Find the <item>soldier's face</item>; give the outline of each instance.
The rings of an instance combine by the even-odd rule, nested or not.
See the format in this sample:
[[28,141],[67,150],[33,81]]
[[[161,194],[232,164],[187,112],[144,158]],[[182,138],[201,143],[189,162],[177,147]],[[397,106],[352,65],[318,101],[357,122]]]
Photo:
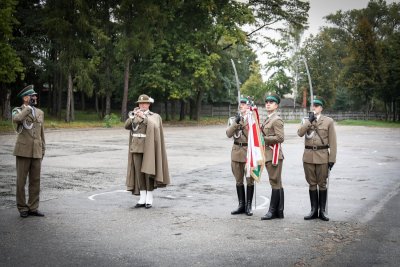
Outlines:
[[24,104],[28,104],[30,102],[31,96],[27,95],[28,96],[24,96],[23,99],[22,97]]
[[265,105],[267,112],[274,111],[278,108],[278,104],[276,102],[272,101],[267,101],[266,100]]
[[139,103],[139,107],[140,109],[145,111],[149,109],[150,104],[148,103]]
[[248,105],[245,103],[240,103],[240,111],[242,114],[246,112],[248,108]]
[[323,108],[322,106],[313,104],[313,105],[312,107],[315,114],[320,114],[322,112]]

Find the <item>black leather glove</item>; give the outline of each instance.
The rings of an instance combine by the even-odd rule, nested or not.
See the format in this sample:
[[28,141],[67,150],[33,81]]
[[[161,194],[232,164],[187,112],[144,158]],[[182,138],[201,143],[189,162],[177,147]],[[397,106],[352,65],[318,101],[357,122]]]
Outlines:
[[239,124],[241,117],[239,113],[235,116],[235,120],[236,124]]
[[328,162],[328,167],[330,171],[333,167],[335,163],[333,162]]
[[309,112],[309,119],[310,123],[311,123],[316,120],[316,118],[314,112]]

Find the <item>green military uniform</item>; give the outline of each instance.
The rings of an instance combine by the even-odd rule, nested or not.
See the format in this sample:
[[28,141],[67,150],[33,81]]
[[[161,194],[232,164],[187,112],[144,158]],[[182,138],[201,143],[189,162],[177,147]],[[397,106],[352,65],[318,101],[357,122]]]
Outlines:
[[[144,116],[136,115],[136,109],[125,122],[125,129],[130,130],[129,145],[127,178],[126,179],[127,190],[136,195],[140,195],[140,199],[135,207],[138,208],[142,207],[151,208],[153,200],[153,190],[158,187],[165,187],[170,181],[165,146],[163,133],[162,120],[159,115],[149,110],[142,111]],[[148,95],[141,95],[136,103],[153,103],[153,101]]]
[[[16,194],[17,207],[22,217],[26,217],[27,214],[39,216],[44,215],[38,212],[39,202],[40,184],[41,164],[45,151],[44,122],[44,114],[42,110],[28,105],[22,105],[22,106],[13,110],[12,117],[13,122],[17,124],[18,134],[13,154],[16,158],[17,179]],[[20,97],[36,94],[33,89],[33,86],[28,86],[21,91],[18,95]],[[25,188],[27,177],[29,174],[29,184],[28,188],[29,196],[28,202],[26,202],[25,193]]]
[[[336,161],[337,145],[335,128],[333,119],[321,114],[313,121],[311,123],[309,119],[305,119],[298,130],[298,135],[301,137],[305,136],[305,148],[303,156],[303,164],[306,180],[309,185],[309,192],[312,209],[310,214],[304,218],[307,220],[313,219],[318,217],[318,205],[320,210],[320,218],[324,220],[330,220],[324,215],[327,195],[327,185],[328,171],[329,164],[333,165]],[[321,98],[315,98],[313,102],[316,105],[325,106],[325,101]]]
[[[245,169],[246,163],[248,139],[248,125],[247,118],[241,114],[238,122],[235,121],[230,125],[226,131],[227,138],[232,138],[233,136],[234,142],[232,147],[231,156],[231,169],[236,181],[236,187],[239,203],[239,207],[230,213],[233,215],[244,213],[250,216],[252,215],[251,209],[254,192],[254,179],[251,177],[246,177],[247,187],[246,189],[247,193],[247,201],[245,201],[244,179],[246,171]],[[249,103],[247,98],[242,98],[240,103]],[[238,115],[236,118],[239,119]]]
[[[261,126],[262,133],[264,137],[265,145],[265,164],[268,174],[271,187],[272,188],[270,205],[268,213],[261,220],[267,220],[277,218],[283,218],[284,216],[283,212],[284,208],[284,191],[282,185],[282,178],[281,176],[284,157],[281,144],[284,142],[284,123],[276,111],[267,117]],[[280,103],[280,97],[275,94],[271,94],[266,97],[266,101],[272,101],[279,105]],[[276,153],[280,151],[274,163],[274,152]],[[279,144],[279,150],[277,148],[276,144]],[[275,151],[274,146],[276,146]]]

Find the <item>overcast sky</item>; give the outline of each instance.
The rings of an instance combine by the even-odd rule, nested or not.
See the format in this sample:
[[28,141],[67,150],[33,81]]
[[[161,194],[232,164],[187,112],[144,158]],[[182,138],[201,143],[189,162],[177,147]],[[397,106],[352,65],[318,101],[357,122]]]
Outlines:
[[[318,34],[320,27],[328,25],[323,18],[328,15],[334,13],[339,10],[346,11],[353,9],[359,9],[366,8],[368,4],[369,0],[310,0],[310,6],[308,22],[309,24],[309,29],[304,33],[303,37],[303,41],[311,34]],[[264,66],[268,61],[268,57],[263,53],[267,50],[273,50],[275,49],[267,45],[263,47],[253,47],[256,51],[259,60]],[[262,75],[264,80],[270,75],[262,71]],[[394,2],[398,2],[400,0],[386,0],[386,3],[389,4]]]
[[[310,27],[306,34],[307,37],[310,33],[316,34],[321,26],[326,26],[325,20],[322,18],[329,14],[334,13],[339,10],[346,11],[353,9],[359,9],[366,8],[368,4],[369,0],[310,0],[309,21],[309,25]],[[386,0],[386,3],[389,4],[397,1],[393,0]]]

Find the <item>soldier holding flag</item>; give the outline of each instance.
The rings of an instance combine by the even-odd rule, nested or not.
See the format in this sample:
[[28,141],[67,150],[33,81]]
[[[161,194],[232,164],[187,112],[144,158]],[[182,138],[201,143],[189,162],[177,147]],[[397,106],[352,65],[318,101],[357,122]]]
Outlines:
[[281,175],[284,156],[283,156],[281,144],[284,140],[284,124],[277,112],[280,102],[280,97],[276,94],[270,94],[266,97],[265,104],[268,116],[261,126],[261,131],[264,136],[265,146],[265,165],[267,169],[269,180],[272,190],[269,209],[266,215],[261,218],[261,220],[269,220],[277,218],[284,218],[284,191],[282,187],[282,180]]
[[252,202],[254,191],[254,179],[251,177],[246,177],[247,187],[247,202],[245,198],[244,177],[246,173],[245,166],[246,168],[246,159],[248,142],[249,128],[246,114],[249,109],[249,99],[241,97],[240,100],[240,111],[234,118],[233,122],[226,131],[226,135],[230,138],[233,137],[234,141],[231,154],[231,164],[232,172],[236,180],[236,188],[239,204],[237,209],[231,212],[232,215],[242,214],[245,213],[249,216],[253,216],[252,209]]

